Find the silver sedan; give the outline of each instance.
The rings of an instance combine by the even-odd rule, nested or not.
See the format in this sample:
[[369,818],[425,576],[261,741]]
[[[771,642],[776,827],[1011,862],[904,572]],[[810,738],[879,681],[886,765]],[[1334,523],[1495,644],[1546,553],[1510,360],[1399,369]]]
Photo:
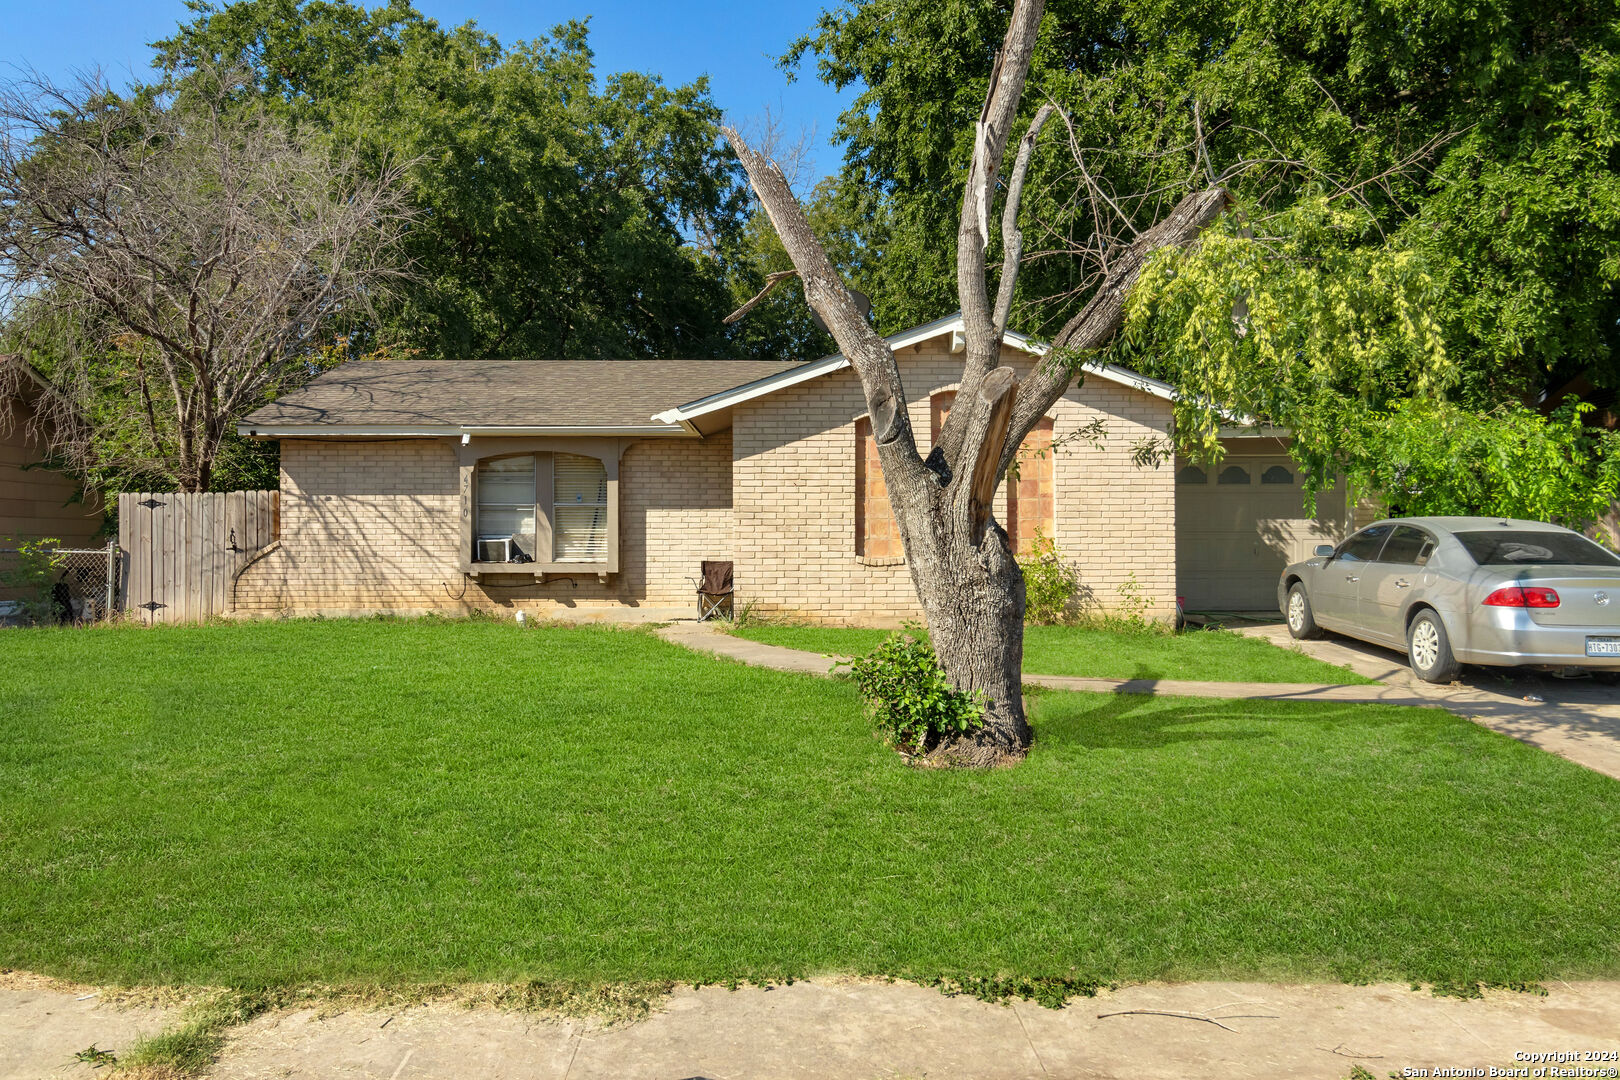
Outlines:
[[1324,629],[1406,651],[1415,675],[1429,682],[1451,682],[1461,664],[1620,669],[1620,557],[1571,530],[1535,521],[1464,517],[1420,517],[1380,521],[1358,531],[1337,546],[1321,545],[1313,558],[1286,567],[1279,581],[1279,604],[1294,638],[1320,637]]

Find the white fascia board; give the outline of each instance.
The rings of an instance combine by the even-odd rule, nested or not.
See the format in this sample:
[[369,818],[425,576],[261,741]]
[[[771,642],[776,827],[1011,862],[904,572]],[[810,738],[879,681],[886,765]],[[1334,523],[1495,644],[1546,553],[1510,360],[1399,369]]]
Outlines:
[[[849,367],[847,358],[836,354],[658,413],[652,418],[667,423],[677,423],[734,406]],[[1087,373],[1166,400],[1174,400],[1175,392],[1168,384],[1113,365],[1089,363],[1082,366]],[[943,335],[961,333],[966,326],[960,313],[903,332],[886,339],[892,350],[897,351]],[[1009,329],[1004,335],[1004,343],[1036,356],[1044,356],[1049,346]]]
[[266,438],[291,437],[487,437],[495,436],[640,437],[664,436],[693,437],[699,435],[690,425],[665,423],[656,425],[602,426],[475,426],[453,425],[408,426],[386,425],[290,424],[255,424],[240,422],[237,429],[239,435]]
[[682,423],[785,388],[829,374],[849,366],[848,360],[841,355],[833,355],[788,369],[780,374],[765,377],[656,414],[651,418],[667,424]]

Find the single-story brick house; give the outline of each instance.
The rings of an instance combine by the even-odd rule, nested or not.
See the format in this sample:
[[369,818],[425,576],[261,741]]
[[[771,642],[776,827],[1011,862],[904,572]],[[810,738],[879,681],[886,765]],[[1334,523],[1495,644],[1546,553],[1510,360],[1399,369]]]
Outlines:
[[[243,435],[281,440],[280,540],[239,575],[234,606],[239,614],[412,612],[523,609],[539,615],[639,612],[649,619],[691,614],[701,561],[733,561],[738,601],[758,614],[837,623],[893,623],[920,614],[882,484],[859,382],[841,355],[804,363],[744,361],[352,361],[243,419]],[[1060,401],[1030,438],[1016,481],[1002,486],[999,518],[1022,551],[1041,529],[1078,568],[1088,603],[1110,608],[1131,579],[1156,617],[1173,613],[1180,563],[1221,607],[1267,606],[1282,562],[1337,528],[1332,515],[1304,519],[1298,482],[1276,437],[1234,435],[1228,459],[1214,476],[1186,463],[1137,464],[1133,450],[1171,432],[1171,387],[1124,369],[1097,365]],[[962,367],[960,315],[892,336],[919,443],[937,431],[950,406]],[[1229,588],[1234,574],[1209,565],[1211,551],[1248,566],[1247,536],[1266,565],[1247,572],[1254,603]],[[1044,353],[1041,344],[1009,332],[1003,362],[1027,370]]]

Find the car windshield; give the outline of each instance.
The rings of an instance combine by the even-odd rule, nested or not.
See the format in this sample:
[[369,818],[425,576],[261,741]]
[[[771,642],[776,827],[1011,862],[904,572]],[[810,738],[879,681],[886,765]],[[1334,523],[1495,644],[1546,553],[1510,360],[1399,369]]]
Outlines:
[[1613,567],[1620,566],[1620,559],[1595,543],[1573,533],[1548,531],[1540,532],[1499,530],[1491,531],[1458,532],[1454,534],[1477,564],[1483,566],[1552,564]]

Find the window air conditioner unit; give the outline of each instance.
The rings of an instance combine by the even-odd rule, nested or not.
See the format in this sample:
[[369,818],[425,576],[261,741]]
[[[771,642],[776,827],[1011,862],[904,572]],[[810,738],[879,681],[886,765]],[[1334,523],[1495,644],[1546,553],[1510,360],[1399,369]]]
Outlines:
[[483,563],[503,563],[511,561],[512,542],[510,536],[500,538],[480,538],[477,542],[477,561]]

